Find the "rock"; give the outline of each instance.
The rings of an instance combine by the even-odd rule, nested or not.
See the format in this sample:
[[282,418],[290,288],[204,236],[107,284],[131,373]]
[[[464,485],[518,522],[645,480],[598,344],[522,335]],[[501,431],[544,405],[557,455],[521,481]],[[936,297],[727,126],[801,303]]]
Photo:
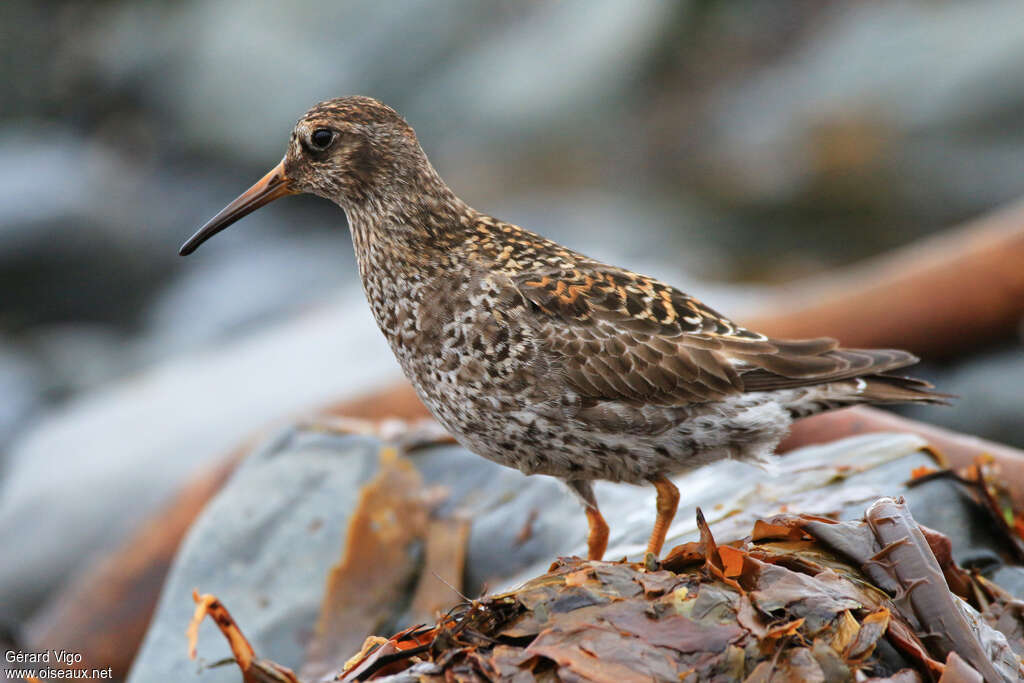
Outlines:
[[[652,57],[650,47],[661,39],[677,8],[648,0],[626,5],[612,1],[574,0],[556,5],[539,6],[516,22],[505,22],[488,40],[478,41],[441,68],[425,88],[419,88],[411,110],[423,113],[429,128],[440,127],[441,121],[456,121],[445,126],[450,132],[488,138],[490,145],[501,145],[503,138],[534,134],[539,131],[551,132],[552,127],[569,134],[580,125],[593,122],[593,116],[613,112],[608,100],[622,93]],[[443,109],[437,106],[438,100],[446,103]]]
[[916,408],[901,408],[902,412],[916,419],[923,419],[962,432],[980,434],[993,440],[1024,448],[1024,424],[1021,420],[1021,388],[1024,384],[1024,354],[1018,347],[975,357],[936,372],[934,382],[945,391],[958,396],[953,410],[931,411],[926,412]]
[[[30,356],[20,347],[0,343],[0,453],[6,453],[8,443],[28,422],[31,415],[41,407],[44,388],[43,373]],[[4,469],[5,456],[0,456],[0,472]],[[0,474],[0,483],[4,476]]]
[[[128,322],[141,307],[146,295],[158,282],[173,254],[159,258],[158,249],[137,226],[144,220],[131,221],[132,209],[122,194],[138,186],[138,173],[102,146],[92,145],[68,130],[25,127],[17,130],[8,125],[0,130],[0,287],[5,293],[4,314],[7,329],[42,323],[71,320],[117,323]],[[118,201],[119,211],[110,206]]]
[[196,469],[236,447],[247,436],[281,418],[358,393],[365,387],[397,378],[399,372],[361,297],[342,298],[300,316],[218,348],[192,352],[73,400],[41,417],[34,425],[22,433],[11,448],[0,498],[0,547],[20,549],[0,564],[0,594],[5,613],[21,619],[70,572],[96,553],[108,550],[173,494]]
[[139,367],[139,360],[125,336],[112,326],[93,323],[55,323],[35,327],[22,337],[24,345],[30,350],[44,379],[46,395],[52,401],[58,401],[78,393],[98,388],[106,383]]
[[[671,8],[657,3],[575,2],[554,6],[524,6],[488,13],[471,1],[411,2],[398,7],[367,1],[343,4],[305,3],[301,11],[264,1],[242,5],[224,0],[200,5],[118,4],[94,14],[87,38],[69,50],[110,90],[133,86],[152,110],[161,112],[176,123],[193,149],[261,164],[282,155],[284,135],[305,108],[316,101],[346,93],[363,93],[387,100],[419,123],[425,140],[442,127],[465,132],[466,122],[477,121],[473,130],[528,129],[608,99],[643,66],[649,43],[657,36]],[[466,112],[452,129],[450,119],[458,111]],[[283,132],[281,138],[265,134],[276,127]]]
[[[184,680],[195,675],[196,665],[187,659],[183,629],[193,610],[190,598],[192,590],[219,591],[236,601],[242,611],[253,616],[249,637],[282,662],[300,662],[311,624],[316,621],[328,568],[337,561],[345,538],[347,521],[359,497],[355,494],[375,470],[379,444],[374,440],[356,437],[340,438],[286,430],[251,455],[201,515],[184,541],[165,585],[155,618],[133,666],[130,681]],[[215,631],[200,632],[200,650],[210,662],[230,654]],[[203,681],[236,681],[238,673],[225,668],[203,672]]]
[[[1024,12],[1017,2],[992,2],[982,8],[951,4],[938,6],[916,3],[836,6],[793,43],[785,55],[749,75],[721,84],[707,113],[708,133],[702,140],[703,157],[717,167],[713,174],[736,200],[782,204],[814,204],[816,197],[833,208],[885,211],[891,204],[912,209],[919,218],[916,235],[925,227],[920,218],[962,217],[1019,196],[1024,189],[1020,176],[1010,171],[1022,155],[1019,126],[1002,123],[1024,104],[1024,84],[1007,76],[1024,66],[1024,55],[1017,29]],[[878,228],[892,231],[893,225],[879,220]],[[861,231],[873,223],[861,221]],[[871,239],[859,231],[859,240]]]
[[145,316],[146,328],[139,342],[147,359],[161,359],[199,348],[213,341],[244,334],[289,314],[296,309],[312,308],[346,285],[351,288],[359,281],[346,229],[340,228],[332,234],[303,235],[300,239],[276,236],[246,234],[248,241],[242,250],[235,244],[216,250],[212,257],[192,259],[172,283],[156,296]]
[[[129,678],[135,683],[183,678],[195,669],[187,659],[181,633],[193,610],[189,596],[193,588],[214,594],[231,609],[260,656],[298,671],[321,604],[329,567],[343,557],[346,523],[360,487],[379,469],[378,442],[362,437],[326,433],[316,427],[287,430],[254,452],[196,522],[176,559],[149,632]],[[542,572],[556,555],[584,552],[585,522],[577,501],[557,482],[544,476],[528,477],[448,445],[414,449],[409,456],[429,492],[440,487],[445,501],[434,515],[472,520],[466,555],[466,595],[478,595],[485,585],[491,592]],[[695,537],[694,505],[704,507],[719,539],[746,533],[755,517],[772,514],[785,505],[790,512],[826,513],[847,507],[860,509],[882,491],[899,493],[912,467],[933,461],[919,450],[924,443],[912,436],[876,434],[794,452],[779,461],[775,476],[743,463],[723,461],[675,479],[686,497],[669,535],[670,544]],[[600,485],[597,496],[613,532],[608,558],[641,554],[654,514],[654,491],[649,487]],[[398,628],[407,602],[408,580],[386,592],[392,602],[379,619]],[[210,627],[199,631],[199,651],[207,662],[229,653],[220,635]],[[236,671],[217,668],[203,672],[203,681],[235,681]],[[363,544],[350,551],[358,556]],[[376,594],[385,589],[365,587]]]

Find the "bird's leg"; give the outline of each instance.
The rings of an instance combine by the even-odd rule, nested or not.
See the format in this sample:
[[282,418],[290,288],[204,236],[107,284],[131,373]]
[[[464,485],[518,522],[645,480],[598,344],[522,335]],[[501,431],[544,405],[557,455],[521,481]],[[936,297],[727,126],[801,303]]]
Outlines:
[[566,480],[567,485],[579,496],[583,504],[589,527],[588,540],[588,560],[601,560],[607,547],[609,535],[609,528],[598,508],[591,483],[583,480]]
[[667,477],[659,476],[650,480],[657,490],[656,510],[657,515],[653,530],[648,543],[647,552],[653,554],[655,558],[659,557],[665,540],[668,529],[677,511],[680,496],[677,488]]
[[589,526],[588,541],[588,560],[601,560],[604,554],[608,544],[609,534],[609,528],[598,508],[588,506],[585,510]]

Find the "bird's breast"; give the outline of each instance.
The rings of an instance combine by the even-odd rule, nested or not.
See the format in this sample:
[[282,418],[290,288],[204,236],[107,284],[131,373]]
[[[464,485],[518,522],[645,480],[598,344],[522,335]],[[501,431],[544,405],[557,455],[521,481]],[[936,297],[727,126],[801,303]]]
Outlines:
[[399,264],[377,265],[360,261],[360,267],[365,292],[375,318],[406,375],[434,414],[451,429],[457,429],[451,414],[475,414],[480,419],[489,414],[517,408],[545,398],[544,366],[533,331],[516,308],[523,304],[509,301],[502,294],[501,287],[485,274],[474,273],[470,268],[442,268],[435,272],[405,267]]

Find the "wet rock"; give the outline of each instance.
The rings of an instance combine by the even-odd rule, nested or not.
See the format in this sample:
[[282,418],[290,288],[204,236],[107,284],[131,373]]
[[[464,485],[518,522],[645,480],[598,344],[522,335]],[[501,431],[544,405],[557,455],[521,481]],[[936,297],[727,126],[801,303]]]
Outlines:
[[[187,659],[182,625],[188,623],[193,609],[189,597],[196,586],[230,595],[245,613],[253,615],[249,637],[281,662],[300,663],[311,624],[316,622],[328,568],[337,561],[358,489],[375,471],[379,443],[368,438],[327,436],[286,430],[251,455],[198,519],[182,545],[166,583],[154,621],[136,659],[129,680],[137,683],[162,680],[183,680],[193,676],[197,665]],[[230,655],[219,635],[209,630],[200,632],[200,651],[211,661]],[[203,681],[236,681],[238,673],[224,668],[203,672]]]
[[1022,17],[1022,6],[1012,2],[991,2],[983,8],[905,2],[885,5],[837,5],[783,57],[750,75],[720,86],[708,116],[714,133],[706,138],[708,158],[718,159],[718,177],[736,198],[781,204],[818,199],[842,206],[841,189],[846,189],[845,201],[862,202],[883,211],[885,202],[914,207],[919,216],[975,212],[1020,195],[1024,187],[1019,175],[1010,171],[1022,152],[1018,112],[1024,103],[1024,86],[1006,76],[1024,65],[1024,55],[1017,30]]
[[358,277],[347,232],[339,229],[330,235],[304,235],[299,239],[247,234],[248,242],[242,250],[236,245],[218,250],[210,258],[194,259],[168,287],[156,296],[145,316],[146,328],[139,343],[149,358],[162,358],[195,349],[211,342],[252,331],[295,310],[312,308],[343,287],[355,285]]
[[22,336],[23,344],[31,353],[45,379],[45,390],[49,399],[59,400],[80,392],[98,388],[107,382],[137,368],[139,361],[125,337],[117,329],[107,325],[80,323],[56,323],[51,325],[39,326]]
[[224,455],[252,433],[290,413],[298,413],[362,391],[364,387],[397,378],[399,372],[361,298],[342,299],[230,344],[187,354],[96,391],[82,395],[40,417],[11,447],[0,497],[0,547],[21,549],[0,564],[0,593],[5,611],[17,618],[26,616],[37,602],[70,572],[96,553],[112,547],[179,487],[198,467]]
[[[6,446],[10,441],[28,422],[32,414],[41,407],[44,391],[43,374],[27,352],[18,347],[0,343],[0,453],[6,453]],[[0,456],[0,483],[3,483],[4,458]]]
[[[119,184],[124,192],[125,179],[134,175],[105,150],[89,144],[69,130],[42,127],[14,129],[9,126],[0,130],[0,287],[4,292],[5,327],[18,328],[43,322],[86,320],[110,323],[127,321],[139,310],[168,259],[152,259],[155,248],[134,225],[129,230],[109,205],[122,197],[110,185]],[[122,219],[127,207],[121,206]]]
[[937,372],[934,381],[945,391],[958,396],[953,410],[927,411],[908,407],[900,411],[916,419],[923,419],[962,432],[983,435],[987,438],[1018,447],[1024,447],[1024,424],[1021,420],[1021,388],[1024,384],[1024,353],[1017,347],[980,356],[961,363],[951,369]]
[[[360,487],[383,470],[380,440],[332,432],[315,424],[286,430],[255,451],[197,521],[176,560],[130,680],[135,683],[190,675],[196,665],[187,660],[181,633],[192,612],[191,590],[212,593],[230,608],[260,657],[299,671],[329,582],[327,569],[344,557],[359,557],[372,568],[374,559],[364,554],[378,539],[386,548],[398,529],[423,525],[409,517],[395,528],[388,507],[375,502],[370,512],[379,516],[356,546],[346,538],[356,499],[368,494]],[[699,537],[693,507],[703,507],[719,540],[747,536],[755,518],[771,516],[779,512],[821,514],[849,511],[849,518],[860,518],[866,504],[882,493],[903,494],[912,469],[933,462],[916,436],[876,434],[796,451],[781,459],[772,473],[738,462],[721,462],[674,479],[686,494],[666,547]],[[493,593],[544,573],[553,557],[584,552],[585,523],[577,502],[558,482],[543,476],[528,477],[485,460],[454,446],[430,446],[428,441],[409,452],[409,461],[422,480],[423,491],[436,492],[432,518],[471,520],[465,567],[465,594]],[[597,496],[613,532],[608,558],[640,557],[654,514],[654,494],[648,487],[601,485]],[[411,586],[432,577],[402,578],[396,586],[364,585],[385,607],[373,617],[391,631],[405,627]],[[230,654],[219,632],[208,626],[199,630],[198,650],[208,663]],[[234,681],[238,673],[228,668],[203,671],[203,681]],[[413,555],[424,552],[420,545],[402,537]],[[967,542],[953,524],[953,546]],[[360,643],[363,634],[343,634],[348,642]],[[420,560],[410,557],[410,567],[422,566]],[[365,605],[349,596],[346,604]]]
[[284,139],[266,135],[268,129],[287,131],[309,103],[343,93],[363,93],[386,99],[419,123],[425,140],[457,112],[465,113],[450,130],[461,129],[468,121],[489,122],[487,130],[536,127],[556,115],[563,117],[613,95],[640,67],[670,8],[655,3],[575,2],[555,6],[509,7],[493,13],[465,0],[405,3],[400,7],[366,1],[339,5],[309,1],[285,8],[268,2],[240,3],[224,0],[195,6],[117,4],[96,13],[90,26],[92,39],[79,42],[81,58],[110,90],[135,85],[151,108],[172,117],[193,147],[261,164],[281,154]]
[[[261,652],[283,665],[299,668],[322,604],[329,568],[340,560],[350,517],[362,486],[380,469],[380,441],[364,437],[326,433],[316,427],[287,429],[252,454],[195,523],[181,549],[165,585],[159,606],[129,678],[136,683],[190,675],[196,665],[186,659],[181,634],[193,611],[188,597],[197,585],[233,605],[234,611],[257,615],[246,626],[246,634]],[[486,563],[481,568],[505,575],[574,545],[584,536],[583,523],[576,501],[549,477],[529,477],[491,463],[457,447],[438,446],[416,451],[412,459],[426,486],[442,486],[444,503],[438,515],[460,514],[474,521],[469,562],[504,547],[503,564]],[[530,509],[543,506],[548,527],[517,547],[505,532],[496,535],[490,522],[504,516],[504,531],[510,530],[509,519],[526,521]],[[222,638],[213,629],[200,631],[199,650],[208,661],[227,654]],[[233,681],[237,673],[225,668],[203,672],[204,681]],[[400,595],[395,596],[399,606],[407,601]]]

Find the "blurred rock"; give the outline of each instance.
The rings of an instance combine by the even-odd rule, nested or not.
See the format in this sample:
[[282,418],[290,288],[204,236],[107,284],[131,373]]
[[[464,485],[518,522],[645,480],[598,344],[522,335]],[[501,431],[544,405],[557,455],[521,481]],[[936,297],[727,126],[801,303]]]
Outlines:
[[1019,196],[1024,190],[1020,167],[1024,144],[1020,112],[1024,107],[1024,83],[1009,76],[1024,67],[1024,49],[1019,30],[1024,8],[1016,2],[992,2],[970,7],[954,3],[901,2],[881,4],[837,4],[781,58],[751,74],[720,85],[708,112],[708,134],[700,141],[701,155],[713,168],[708,178],[736,203],[763,203],[816,213],[818,231],[844,211],[862,224],[862,230],[892,231],[894,221],[870,221],[871,215],[912,212],[917,222],[901,221],[903,235],[860,234],[860,240],[873,240],[876,248],[924,231],[938,220],[958,219]]
[[[194,5],[116,3],[93,15],[88,37],[69,49],[111,89],[137,87],[153,109],[165,112],[181,126],[194,149],[221,153],[253,163],[264,163],[281,155],[286,133],[305,108],[319,100],[348,93],[364,93],[390,102],[418,122],[427,140],[443,126],[454,133],[472,121],[493,133],[495,129],[529,129],[606,99],[637,71],[671,7],[656,3],[570,2],[552,6],[507,6],[494,13],[466,0],[416,1],[395,5],[364,0],[340,5],[308,1],[282,6],[271,2],[243,3],[221,0]],[[280,129],[281,137],[266,134]]]
[[124,535],[175,492],[197,467],[230,451],[248,435],[289,414],[312,409],[397,377],[399,372],[361,298],[343,298],[301,316],[218,348],[193,352],[113,384],[104,390],[85,394],[39,419],[11,448],[0,497],[0,547],[20,549],[0,564],[0,594],[5,611],[17,618],[25,617],[46,593],[95,553],[114,547]]
[[716,308],[729,311],[734,315],[744,308],[756,309],[760,291],[753,286],[723,282],[722,272],[728,269],[729,257],[702,238],[723,220],[721,216],[682,197],[671,198],[629,190],[613,193],[584,188],[556,192],[508,193],[486,209],[503,220],[521,225],[594,258],[662,279],[685,291],[700,292],[700,298]]
[[147,518],[120,543],[117,549],[77,568],[60,588],[51,592],[39,609],[21,624],[20,641],[23,649],[37,651],[66,649],[81,654],[80,667],[86,669],[111,669],[113,680],[125,679],[149,624],[170,566],[187,531],[200,512],[223,486],[235,469],[239,458],[235,457],[208,468],[190,479],[159,512]]
[[539,5],[516,20],[503,22],[488,39],[470,45],[442,68],[412,102],[413,111],[422,112],[429,129],[443,125],[450,134],[487,138],[484,144],[501,145],[501,138],[551,134],[554,126],[559,133],[568,133],[616,110],[609,103],[622,94],[648,65],[679,7],[647,0],[624,5],[613,0],[573,0],[552,5]]
[[[365,437],[327,433],[317,427],[286,430],[253,453],[197,520],[183,544],[166,583],[150,629],[133,666],[129,681],[141,682],[182,678],[196,668],[186,659],[180,632],[194,611],[189,597],[193,588],[215,593],[238,612],[254,616],[246,625],[246,634],[261,653],[272,653],[275,660],[298,670],[311,634],[310,625],[317,621],[330,567],[339,562],[345,546],[349,517],[359,497],[360,488],[377,470],[381,441]],[[525,520],[535,505],[560,512],[551,517],[551,526],[517,547],[506,534],[488,536],[489,523],[470,539],[482,546],[469,560],[502,548],[502,564],[487,563],[505,575],[576,544],[584,536],[584,522],[574,498],[548,477],[528,477],[484,460],[460,448],[440,446],[417,450],[412,459],[428,487],[441,485],[446,501],[437,514],[444,516],[456,511],[474,519],[503,517],[505,531]],[[200,630],[199,650],[208,661],[229,653],[216,630]],[[238,674],[226,668],[204,671],[204,681],[234,681]],[[395,594],[396,610],[406,609],[403,596]]]
[[186,352],[219,339],[248,332],[299,309],[314,307],[346,285],[350,290],[359,280],[346,230],[341,227],[330,235],[306,235],[300,238],[248,235],[249,241],[243,248],[219,249],[209,258],[190,260],[179,276],[155,298],[145,317],[146,327],[140,342],[148,359],[156,359]]
[[124,336],[110,326],[95,324],[78,324],[65,323],[37,327],[23,337],[24,343],[31,351],[40,370],[45,376],[45,389],[50,399],[58,399],[95,388],[136,368],[138,361]]
[[26,352],[19,348],[0,341],[0,484],[4,478],[6,447],[10,441],[27,423],[33,413],[41,407],[44,392],[42,373]]
[[904,407],[899,411],[916,419],[926,420],[955,430],[978,435],[1024,449],[1024,423],[1021,419],[1021,389],[1024,385],[1024,351],[1018,346],[1009,349],[970,359],[947,370],[940,370],[935,373],[935,382],[945,391],[959,396],[953,409],[945,410],[924,411],[917,407]]
[[4,292],[4,324],[9,328],[71,319],[104,322],[124,322],[138,311],[161,274],[160,260],[151,258],[156,245],[147,245],[143,232],[126,230],[109,204],[119,202],[120,192],[111,191],[115,183],[125,192],[133,184],[132,173],[102,150],[88,147],[68,129],[38,126],[21,130],[0,129],[0,287]]

